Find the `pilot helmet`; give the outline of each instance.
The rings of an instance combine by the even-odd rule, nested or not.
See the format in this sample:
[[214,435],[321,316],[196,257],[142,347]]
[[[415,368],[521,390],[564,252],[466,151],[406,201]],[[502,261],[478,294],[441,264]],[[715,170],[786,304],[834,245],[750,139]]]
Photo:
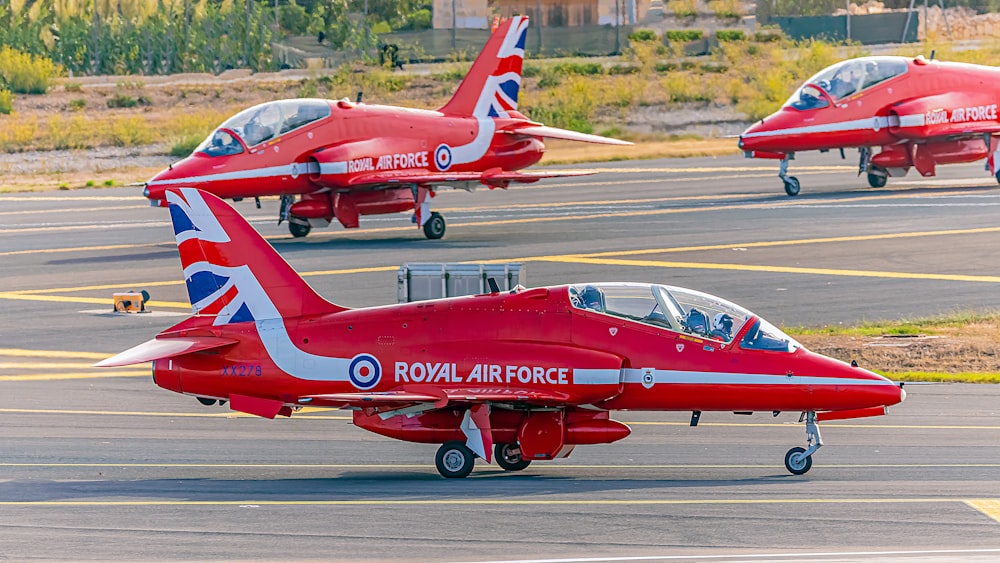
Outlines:
[[731,316],[725,313],[717,313],[713,319],[713,330],[720,331],[730,335],[733,325],[733,320]]
[[585,287],[580,296],[583,303],[584,307],[599,310],[603,310],[603,301],[601,293],[601,290],[593,286],[589,285]]

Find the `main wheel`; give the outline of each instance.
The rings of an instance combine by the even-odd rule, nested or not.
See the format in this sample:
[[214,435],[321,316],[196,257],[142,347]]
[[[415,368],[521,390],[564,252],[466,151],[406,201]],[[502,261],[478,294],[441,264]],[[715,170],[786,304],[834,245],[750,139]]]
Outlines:
[[784,180],[784,188],[788,196],[795,196],[799,194],[800,188],[800,183],[796,177],[786,177]]
[[800,475],[804,474],[810,470],[812,463],[811,455],[807,456],[803,455],[806,450],[800,447],[793,447],[786,453],[784,462],[787,470],[791,473],[796,475]]
[[1000,170],[998,170],[995,175],[996,178],[998,183],[1000,183]]
[[514,443],[496,443],[494,449],[494,457],[498,465],[503,469],[507,471],[519,471],[528,467],[531,463],[531,459],[524,459],[518,444]]
[[438,450],[435,459],[437,469],[442,476],[446,478],[464,478],[470,474],[474,466],[475,458],[473,452],[461,442],[455,441],[444,443]]
[[427,222],[423,226],[423,228],[426,238],[434,240],[442,238],[444,236],[446,228],[446,224],[443,216],[436,212],[432,212]]
[[877,173],[868,172],[867,177],[869,185],[873,188],[881,188],[885,186],[887,182],[888,177],[885,171],[878,168],[873,168],[879,172]]
[[291,217],[288,224],[289,226],[289,231],[295,239],[307,236],[311,230],[311,226],[307,219],[296,217]]

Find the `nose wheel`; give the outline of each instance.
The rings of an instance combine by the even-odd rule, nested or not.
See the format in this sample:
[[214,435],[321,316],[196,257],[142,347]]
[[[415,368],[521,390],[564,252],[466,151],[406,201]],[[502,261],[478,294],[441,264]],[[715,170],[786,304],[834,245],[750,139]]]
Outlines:
[[307,219],[295,216],[290,216],[288,224],[290,233],[294,238],[299,238],[307,236],[311,230],[311,226]]
[[812,461],[811,456],[823,445],[818,425],[816,414],[813,410],[803,413],[806,424],[807,448],[797,447],[792,448],[786,453],[784,461],[786,469],[791,473],[795,475],[800,475],[804,474],[810,470],[812,466]]

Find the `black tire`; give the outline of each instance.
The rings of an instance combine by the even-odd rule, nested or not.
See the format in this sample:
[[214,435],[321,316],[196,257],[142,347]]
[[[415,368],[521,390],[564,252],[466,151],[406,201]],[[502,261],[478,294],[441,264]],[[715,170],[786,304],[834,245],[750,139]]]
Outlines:
[[514,443],[496,443],[494,449],[494,457],[498,466],[507,471],[520,471],[530,466],[531,460],[523,458],[518,444]]
[[885,186],[887,182],[888,177],[885,171],[877,168],[874,169],[878,171],[877,173],[868,172],[867,177],[870,187],[875,188],[881,188]]
[[796,177],[786,177],[784,180],[784,188],[788,196],[795,196],[799,194],[800,188],[800,183]]
[[784,462],[787,470],[791,473],[796,475],[800,475],[804,474],[810,470],[812,465],[811,455],[806,457],[802,455],[806,450],[800,447],[793,447],[786,453]]
[[998,183],[1000,183],[1000,170],[998,170],[995,175],[995,177]]
[[197,399],[202,405],[209,406],[215,405],[218,402],[214,399],[202,397],[197,397]]
[[475,455],[463,442],[453,441],[444,444],[439,448],[435,457],[435,461],[437,469],[442,476],[446,478],[463,478],[468,476],[471,472],[474,466],[475,460]]
[[423,230],[425,234],[426,238],[433,240],[441,239],[444,236],[446,228],[446,224],[443,216],[436,212],[432,212],[427,222],[423,226]]
[[308,222],[308,220],[296,217],[292,217],[289,222],[289,231],[293,237],[298,238],[307,236],[311,230],[311,226]]

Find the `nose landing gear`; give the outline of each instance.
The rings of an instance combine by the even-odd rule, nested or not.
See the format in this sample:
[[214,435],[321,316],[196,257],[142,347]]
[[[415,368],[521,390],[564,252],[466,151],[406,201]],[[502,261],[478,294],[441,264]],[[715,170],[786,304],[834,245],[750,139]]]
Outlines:
[[785,192],[789,196],[797,196],[800,190],[800,184],[797,178],[792,176],[788,176],[787,173],[789,161],[794,158],[794,154],[789,152],[780,162],[779,172],[778,177],[783,180]]
[[807,411],[802,414],[806,424],[806,431],[808,448],[795,447],[790,449],[786,454],[784,460],[786,469],[791,473],[797,475],[801,475],[807,472],[811,469],[812,463],[811,455],[817,451],[823,445],[818,425],[817,418],[815,411]]

